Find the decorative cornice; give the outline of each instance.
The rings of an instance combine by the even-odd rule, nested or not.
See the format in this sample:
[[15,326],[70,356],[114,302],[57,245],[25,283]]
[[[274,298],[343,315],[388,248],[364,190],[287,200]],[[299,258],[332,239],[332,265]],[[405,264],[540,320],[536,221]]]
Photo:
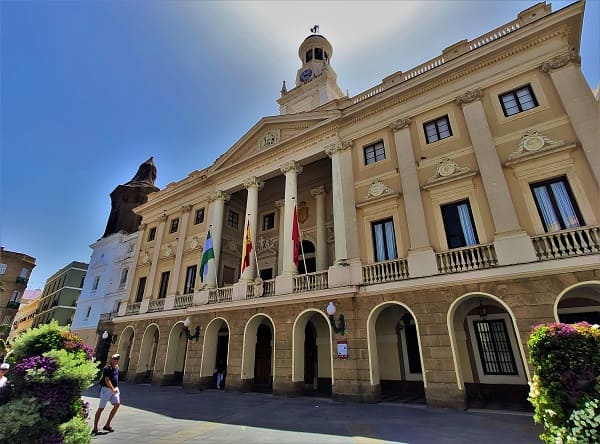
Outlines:
[[350,139],[349,141],[338,141],[329,145],[325,146],[324,151],[329,157],[331,157],[335,154],[340,153],[349,149],[352,147],[353,143]]
[[514,160],[546,149],[551,145],[555,145],[559,142],[553,140],[536,130],[531,129],[526,131],[520,140],[516,150],[508,155],[508,160]]
[[281,172],[285,174],[289,172],[294,172],[298,174],[302,173],[303,169],[302,165],[298,162],[294,160],[293,160],[283,164],[280,168]]
[[562,54],[553,58],[548,61],[541,64],[540,68],[543,72],[548,73],[552,71],[560,68],[572,62],[577,64],[581,64],[581,57],[576,51],[572,49],[568,53]]
[[231,195],[222,190],[217,190],[213,195],[209,196],[208,200],[211,202],[218,200],[224,200],[222,201],[227,202],[231,199]]
[[367,196],[366,195],[367,199],[375,197],[379,197],[385,194],[393,193],[393,190],[382,181],[381,178],[378,178],[370,185]]
[[310,194],[315,198],[316,198],[325,194],[326,192],[325,186],[319,186],[314,188],[313,187],[310,191]]
[[407,118],[402,118],[391,123],[389,126],[390,129],[395,132],[407,127],[411,124],[411,118],[409,117],[405,117]]
[[265,183],[263,180],[255,176],[253,176],[243,181],[243,186],[247,189],[254,187],[260,190],[264,187]]
[[476,89],[474,90],[469,90],[455,99],[455,103],[460,106],[470,103],[474,101],[482,99],[483,93],[481,89]]
[[454,160],[444,157],[437,163],[435,175],[427,179],[426,184],[429,185],[434,184],[438,182],[452,178],[459,177],[470,173],[473,171],[468,167],[460,167]]
[[256,242],[256,251],[257,253],[261,253],[267,250],[277,250],[279,244],[279,240],[276,238],[266,238],[260,237]]

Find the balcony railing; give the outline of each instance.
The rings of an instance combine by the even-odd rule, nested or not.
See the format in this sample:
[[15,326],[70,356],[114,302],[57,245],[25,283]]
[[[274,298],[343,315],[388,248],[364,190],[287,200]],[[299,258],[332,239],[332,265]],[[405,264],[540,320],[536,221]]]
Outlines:
[[532,237],[533,244],[539,261],[591,254],[600,252],[600,226],[593,226],[591,227],[583,227],[572,229],[564,230],[557,232],[547,233],[543,235]]
[[440,274],[461,272],[487,268],[497,265],[497,258],[493,244],[486,244],[454,249],[436,254],[438,269]]
[[275,294],[275,279],[271,279],[269,280],[263,280],[258,283],[249,283],[247,286],[246,299],[255,299],[253,298],[272,296]]
[[233,286],[228,286],[230,287],[226,287],[215,289],[209,290],[209,304],[224,302],[228,302],[232,300]]
[[272,296],[276,295],[275,294],[275,279],[271,279],[267,280],[263,280],[263,297]]
[[308,291],[312,291],[324,289],[328,288],[328,271],[318,271],[320,272],[306,273],[308,274],[297,275],[293,277],[294,285],[293,292],[296,293]]
[[193,298],[193,294],[186,294],[178,296],[175,297],[174,308],[177,309],[182,309],[188,307],[192,305]]
[[153,300],[149,302],[148,311],[149,312],[153,312],[162,311],[164,307],[165,302],[165,298],[163,298],[159,299]]
[[363,281],[365,285],[369,285],[401,280],[409,278],[408,264],[406,259],[396,259],[394,260],[380,262],[364,266],[362,267],[363,275]]
[[128,304],[126,310],[126,315],[133,315],[139,313],[141,304],[142,303],[138,302],[136,303]]
[[107,313],[102,313],[100,316],[100,321],[109,321],[113,319],[117,314],[117,312],[111,312]]

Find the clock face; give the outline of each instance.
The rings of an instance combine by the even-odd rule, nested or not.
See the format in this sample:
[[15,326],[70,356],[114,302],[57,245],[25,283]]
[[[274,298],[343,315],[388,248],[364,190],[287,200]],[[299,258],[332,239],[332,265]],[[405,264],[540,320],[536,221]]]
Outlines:
[[312,70],[310,69],[306,69],[301,73],[300,78],[301,81],[304,82],[308,81],[312,75]]

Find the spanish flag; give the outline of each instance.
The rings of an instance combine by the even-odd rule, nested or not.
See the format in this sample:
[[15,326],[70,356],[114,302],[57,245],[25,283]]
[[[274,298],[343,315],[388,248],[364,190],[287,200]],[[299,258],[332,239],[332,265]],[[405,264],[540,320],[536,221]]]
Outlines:
[[250,265],[252,248],[253,248],[252,241],[251,231],[249,221],[248,219],[245,233],[245,237],[243,245],[242,257],[241,272],[243,274],[246,268]]

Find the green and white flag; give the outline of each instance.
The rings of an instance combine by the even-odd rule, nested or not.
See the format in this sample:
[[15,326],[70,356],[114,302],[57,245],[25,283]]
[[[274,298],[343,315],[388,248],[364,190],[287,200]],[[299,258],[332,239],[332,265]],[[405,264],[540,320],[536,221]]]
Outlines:
[[208,273],[208,264],[210,260],[214,260],[215,257],[214,252],[212,239],[210,233],[210,228],[209,228],[205,242],[201,259],[200,270],[200,277],[202,282],[204,282],[205,278]]

